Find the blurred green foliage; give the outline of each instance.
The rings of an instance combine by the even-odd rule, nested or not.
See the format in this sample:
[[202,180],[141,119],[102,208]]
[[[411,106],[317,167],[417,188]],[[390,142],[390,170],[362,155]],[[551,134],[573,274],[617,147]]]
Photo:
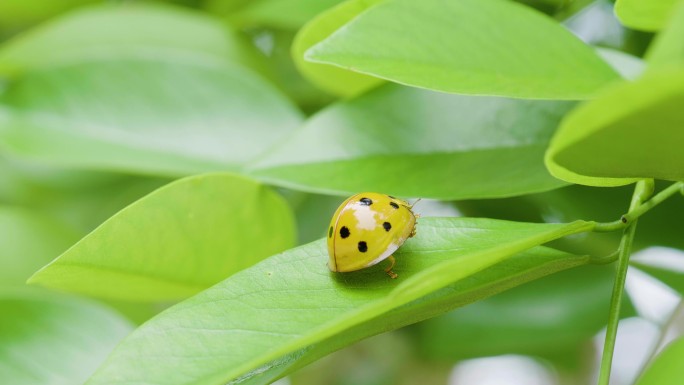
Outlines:
[[[618,246],[619,233],[591,233],[591,222],[571,236],[523,233],[531,228],[578,229],[577,225],[529,225],[523,222],[615,221],[628,210],[631,186],[618,187],[642,178],[660,179],[657,190],[683,178],[684,1],[667,0],[527,0],[462,0],[457,2],[393,0],[172,0],[168,1],[2,0],[0,4],[0,380],[13,385],[81,384],[100,368],[90,383],[108,383],[113,377],[139,381],[214,384],[236,380],[259,385],[289,374],[293,384],[398,384],[446,382],[451,367],[461,359],[504,354],[526,354],[553,364],[564,382],[591,382],[591,338],[605,325],[613,276],[611,267],[590,265],[559,272],[611,254]],[[419,219],[418,235],[398,252],[398,281],[387,281],[379,267],[341,277],[328,274],[322,238],[342,195],[371,189],[406,197],[439,199],[467,216],[511,220]],[[634,247],[664,246],[684,250],[682,197],[674,196],[641,217]],[[681,338],[652,363],[638,384],[674,383],[682,350]],[[633,264],[682,293],[680,270],[640,262]],[[25,284],[38,270],[34,280],[51,289]],[[409,328],[354,342],[413,323]],[[636,314],[627,302],[622,316]],[[305,365],[341,348],[310,367]]]

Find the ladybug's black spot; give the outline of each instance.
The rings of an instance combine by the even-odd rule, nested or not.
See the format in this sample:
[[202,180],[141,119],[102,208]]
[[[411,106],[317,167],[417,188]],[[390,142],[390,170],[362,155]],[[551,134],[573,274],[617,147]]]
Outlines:
[[369,206],[372,205],[373,201],[370,199],[365,197],[360,199],[360,203],[363,205]]
[[358,250],[361,252],[366,252],[368,248],[367,245],[365,241],[360,241],[358,244]]
[[387,231],[389,232],[390,231],[392,227],[390,223],[388,222],[384,222],[383,224],[383,228]]
[[398,209],[399,207],[399,205],[398,204],[394,202],[390,202],[390,204],[393,208]]
[[396,199],[394,196],[388,195],[387,196],[392,199]]
[[331,225],[329,229],[329,235],[328,233],[329,238],[331,238],[333,233],[333,228]]
[[350,233],[349,229],[345,226],[343,226],[340,230],[340,235],[342,238],[346,238],[349,237]]

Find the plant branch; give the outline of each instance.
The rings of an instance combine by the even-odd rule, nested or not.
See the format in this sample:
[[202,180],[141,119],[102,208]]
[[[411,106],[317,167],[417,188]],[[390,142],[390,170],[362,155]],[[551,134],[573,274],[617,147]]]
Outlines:
[[[618,263],[611,301],[604,345],[598,383],[600,385],[609,385],[610,374],[616,338],[620,314],[620,310],[624,292],[624,288],[631,250],[636,229],[636,216],[633,220],[626,223],[626,228],[622,236],[620,246],[618,250]],[[653,180],[645,180],[637,183],[635,189],[630,206],[629,213],[633,212],[637,209],[642,206],[642,202],[646,201],[653,192]],[[679,187],[675,190],[678,191]]]
[[[644,203],[640,203],[633,207],[631,205],[629,211],[616,221],[604,223],[596,223],[593,230],[597,232],[609,232],[624,229],[631,223],[635,222],[637,218],[647,212],[673,195],[684,190],[684,182],[676,182],[660,192],[648,200],[640,200],[649,195],[648,190],[652,191],[652,187],[644,187],[644,191],[640,192],[641,196],[638,201]],[[653,183],[650,179],[648,183]]]

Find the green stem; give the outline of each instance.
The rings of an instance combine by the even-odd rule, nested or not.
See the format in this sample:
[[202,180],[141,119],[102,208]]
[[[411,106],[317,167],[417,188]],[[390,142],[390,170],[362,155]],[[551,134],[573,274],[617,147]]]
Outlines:
[[643,200],[648,194],[650,187],[644,187],[644,191],[639,192],[642,197],[638,200],[645,203],[638,204],[634,207],[630,206],[630,210],[617,221],[605,223],[596,223],[593,230],[597,232],[605,232],[614,231],[626,228],[631,223],[635,222],[637,218],[650,210],[670,197],[676,194],[684,189],[684,182],[676,182],[660,192],[647,201]]
[[[624,288],[631,250],[636,229],[637,216],[626,224],[627,228],[624,230],[618,252],[618,263],[615,281],[612,294],[608,320],[599,376],[598,385],[609,385],[610,374],[620,314],[620,310],[624,292]],[[653,180],[637,182],[630,206],[629,213],[632,213],[640,207],[653,191]]]
[[616,338],[621,305],[623,298],[624,288],[633,238],[635,233],[636,223],[634,222],[624,231],[621,242],[619,251],[617,271],[612,294],[608,321],[601,363],[598,385],[609,385],[610,374]]
[[610,254],[605,256],[601,256],[597,257],[591,256],[589,262],[592,264],[600,265],[605,264],[609,264],[615,262],[619,257],[619,250],[616,250],[616,251]]

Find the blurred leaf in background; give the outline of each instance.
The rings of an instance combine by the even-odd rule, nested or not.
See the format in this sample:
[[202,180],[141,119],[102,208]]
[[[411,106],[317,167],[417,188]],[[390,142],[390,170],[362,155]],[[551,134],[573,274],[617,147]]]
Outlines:
[[133,329],[131,324],[112,311],[90,301],[53,295],[43,296],[0,293],[0,372],[0,376],[7,384],[18,385],[42,384],[47,385],[64,385],[81,384],[88,378],[106,357],[114,346]]
[[[454,368],[461,360],[512,353],[530,355],[554,370],[558,385],[592,383],[596,335],[605,324],[614,273],[612,267],[578,266],[608,261],[619,244],[620,232],[596,233],[593,221],[614,222],[628,209],[632,182],[643,176],[682,181],[680,76],[684,55],[684,2],[665,0],[535,0],[347,0],[179,0],[139,2],[0,0],[0,315],[0,382],[16,385],[59,385],[121,381],[191,384],[237,382],[262,385],[288,374],[291,383],[378,384],[444,383],[457,381]],[[380,266],[341,276],[326,269],[325,230],[343,195],[367,190],[422,199],[417,234],[397,254],[399,279],[388,280]],[[640,218],[634,249],[642,250],[656,245],[684,249],[680,220],[684,212],[681,197],[672,197]],[[640,381],[645,385],[676,379],[677,343],[656,358]],[[631,264],[681,292],[681,271],[639,259]],[[63,290],[94,297],[89,300],[49,291]],[[628,300],[622,317],[637,314]],[[25,286],[29,276],[45,287]],[[658,180],[656,192],[669,185]]]

